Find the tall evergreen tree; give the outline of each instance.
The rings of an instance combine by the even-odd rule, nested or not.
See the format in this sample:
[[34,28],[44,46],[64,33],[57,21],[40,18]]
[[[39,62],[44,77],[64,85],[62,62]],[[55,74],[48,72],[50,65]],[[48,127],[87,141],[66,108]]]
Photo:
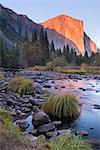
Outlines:
[[53,41],[52,39],[51,46],[50,50],[54,52],[55,52],[55,46]]
[[49,59],[49,45],[47,33],[45,30],[44,43],[46,44],[44,45],[45,49],[44,47],[45,57],[45,64]]
[[29,41],[27,31],[25,28],[25,41]]
[[37,34],[35,29],[32,33],[32,46],[37,40]]
[[58,57],[61,57],[62,53],[61,54],[61,49],[59,47],[59,50],[58,48],[56,52]]

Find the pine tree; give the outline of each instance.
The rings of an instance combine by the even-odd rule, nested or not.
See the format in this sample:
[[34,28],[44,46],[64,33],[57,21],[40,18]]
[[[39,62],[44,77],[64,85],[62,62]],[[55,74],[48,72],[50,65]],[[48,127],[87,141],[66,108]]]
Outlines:
[[56,50],[58,51],[56,52],[58,57],[61,57],[62,53],[61,54],[61,49],[60,48]]
[[32,46],[37,40],[37,34],[35,29],[32,33]]
[[47,34],[46,30],[45,33],[44,39],[45,37],[44,41],[45,45],[44,44],[45,49],[44,47],[45,57],[45,64],[49,59],[49,44]]
[[43,28],[41,28],[40,33],[40,35],[39,40],[41,45],[42,51],[42,65],[45,65],[49,58],[49,44],[47,34],[47,32],[44,32]]
[[68,44],[65,48],[65,45],[63,49],[63,54],[67,62],[69,63],[70,59],[69,61],[70,57],[69,59],[70,55],[70,51],[69,46]]
[[42,48],[44,44],[44,37],[45,37],[43,28],[41,28],[40,31],[39,40],[41,44]]
[[27,30],[25,30],[25,41],[29,41],[28,37]]
[[50,47],[51,51],[55,52],[55,48],[53,40],[52,39],[51,45],[51,49]]

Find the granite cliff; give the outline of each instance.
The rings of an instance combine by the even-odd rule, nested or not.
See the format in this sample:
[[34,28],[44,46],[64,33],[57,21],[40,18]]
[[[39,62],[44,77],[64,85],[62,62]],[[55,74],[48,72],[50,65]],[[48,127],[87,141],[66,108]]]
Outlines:
[[[63,15],[59,15],[61,16],[58,16],[54,18],[48,20],[48,21],[41,23],[44,27],[45,28],[49,29],[54,30],[61,35],[66,38],[72,41],[76,45],[75,49],[84,54],[85,50],[87,51],[90,56],[91,52],[95,52],[94,53],[98,50],[97,49],[95,42],[94,42],[88,37],[84,31],[84,25],[83,21],[67,16]],[[53,37],[52,35],[50,38],[50,34],[49,36],[49,40],[51,40],[51,38],[52,38],[56,46],[58,47],[59,45],[56,44],[56,40],[58,40]],[[65,44],[66,46],[66,41]],[[76,48],[77,46],[77,50]]]

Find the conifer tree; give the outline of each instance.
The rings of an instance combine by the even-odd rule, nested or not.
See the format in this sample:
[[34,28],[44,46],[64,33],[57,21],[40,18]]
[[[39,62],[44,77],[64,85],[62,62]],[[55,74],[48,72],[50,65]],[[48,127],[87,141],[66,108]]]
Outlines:
[[32,33],[32,46],[37,40],[37,34],[35,29]]
[[25,28],[25,41],[29,42],[27,41],[29,41],[27,31]]
[[55,52],[55,48],[53,40],[52,39],[51,46],[51,51]]

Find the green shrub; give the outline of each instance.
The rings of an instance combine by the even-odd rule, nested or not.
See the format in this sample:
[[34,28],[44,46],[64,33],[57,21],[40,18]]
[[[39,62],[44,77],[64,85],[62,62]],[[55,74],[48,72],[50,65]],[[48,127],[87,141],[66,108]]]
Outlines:
[[82,63],[81,66],[81,71],[86,71],[88,69],[88,65],[84,63]]
[[42,109],[48,114],[54,117],[61,118],[59,119],[64,118],[70,118],[68,117],[72,118],[76,117],[79,113],[78,105],[76,96],[75,96],[71,93],[67,93],[63,94],[59,93],[61,94],[58,94],[50,96],[48,100],[42,105]]
[[53,62],[52,63],[54,67],[64,67],[66,65],[66,61],[64,57],[65,56],[60,56],[62,57],[57,57],[51,61]]
[[84,140],[77,136],[78,137],[70,138],[66,136],[62,136],[60,137],[59,137],[54,140],[50,142],[51,148],[51,150],[93,150],[91,144],[88,143],[88,141]]
[[3,150],[11,150],[15,149],[16,150],[21,149],[19,148],[22,144],[23,138],[22,136],[22,133],[19,128],[19,127],[13,125],[13,118],[10,112],[9,112],[4,109],[0,108],[0,122],[1,120],[0,125],[0,150],[2,149]]
[[46,69],[49,71],[53,71],[54,67],[53,63],[52,62],[53,61],[48,62],[46,65]]
[[4,78],[3,74],[4,73],[0,72],[0,80],[3,80]]
[[55,67],[54,70],[56,72],[62,72],[63,71],[63,67]]
[[13,119],[11,113],[1,108],[0,109],[0,119],[3,123],[5,126],[9,126],[11,123]]
[[85,70],[71,70],[73,69],[69,70],[64,70],[66,69],[62,70],[62,73],[69,74],[81,74],[79,75],[83,74],[86,74],[88,72]]
[[21,95],[26,94],[31,94],[31,92],[32,92],[34,88],[33,81],[29,79],[27,79],[24,77],[16,77],[12,79],[11,78],[10,85],[10,90],[13,92],[17,93]]
[[[47,148],[49,148],[49,144],[46,141],[42,143],[33,142],[24,137],[23,134],[18,126],[13,125],[13,119],[10,112],[7,111],[1,108],[0,109],[0,150],[31,150],[35,149],[42,150],[51,150]],[[35,143],[35,148],[33,148],[34,146]],[[8,121],[9,119],[9,123],[7,123]]]

